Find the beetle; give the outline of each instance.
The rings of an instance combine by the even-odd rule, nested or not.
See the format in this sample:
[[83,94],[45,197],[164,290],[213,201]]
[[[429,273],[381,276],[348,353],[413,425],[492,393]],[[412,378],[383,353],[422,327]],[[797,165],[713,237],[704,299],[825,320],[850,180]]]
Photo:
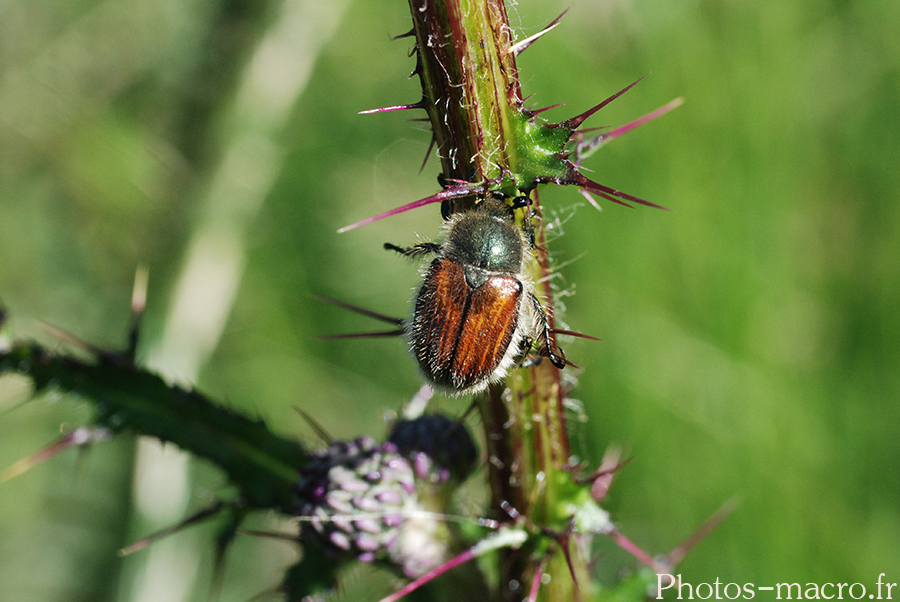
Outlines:
[[513,206],[501,199],[485,198],[472,209],[451,216],[444,224],[446,236],[444,243],[423,242],[406,248],[386,243],[385,248],[413,258],[433,254],[434,258],[423,272],[423,282],[416,296],[413,317],[403,324],[410,348],[427,380],[438,390],[450,396],[474,394],[503,379],[509,369],[523,361],[536,338],[542,338],[542,352],[558,369],[567,364],[564,355],[551,339],[549,323],[524,266],[533,246],[521,227],[516,226]]

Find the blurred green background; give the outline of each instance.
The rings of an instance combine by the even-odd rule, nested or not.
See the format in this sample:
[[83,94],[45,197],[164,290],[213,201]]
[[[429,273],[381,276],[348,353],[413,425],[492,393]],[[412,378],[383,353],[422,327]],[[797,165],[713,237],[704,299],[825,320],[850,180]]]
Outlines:
[[[687,582],[852,582],[900,581],[900,316],[900,203],[900,3],[894,1],[581,0],[557,29],[519,57],[523,88],[534,106],[568,103],[544,115],[555,121],[580,112],[648,72],[649,78],[587,123],[619,125],[682,95],[683,107],[611,144],[586,162],[598,181],[673,208],[673,213],[608,205],[598,214],[572,189],[543,189],[542,201],[561,236],[551,242],[568,325],[605,341],[568,343],[567,356],[585,369],[575,394],[589,419],[574,434],[580,456],[596,462],[611,443],[637,458],[618,477],[607,504],[625,533],[653,554],[671,550],[723,502],[736,496],[740,507],[679,568]],[[40,329],[41,320],[102,346],[124,345],[133,275],[138,264],[149,267],[150,286],[141,356],[147,364],[317,445],[293,406],[301,406],[337,437],[382,433],[384,415],[415,393],[420,381],[401,340],[317,341],[315,335],[379,328],[374,323],[312,299],[326,295],[402,317],[418,277],[416,267],[379,249],[384,241],[406,244],[438,233],[437,209],[422,209],[340,236],[337,227],[435,192],[436,160],[418,172],[430,135],[409,113],[360,116],[358,110],[418,100],[409,40],[389,41],[410,26],[406,3],[363,0],[256,2],[193,0],[15,1],[0,3],[0,298],[10,311],[13,333],[59,346]],[[206,600],[212,556],[212,527],[189,530],[125,560],[115,550],[228,492],[217,471],[148,444],[120,440],[98,446],[85,456],[70,452],[0,486],[0,600]],[[60,425],[79,424],[89,411],[56,395],[6,412],[26,397],[20,382],[0,383],[0,466],[6,466],[58,437]],[[284,543],[243,536],[228,558],[222,601],[245,600],[275,584],[295,552]],[[569,5],[565,1],[524,0],[509,9],[520,39],[535,32]],[[384,575],[362,568],[347,578],[346,599],[376,599],[391,590]],[[632,562],[605,543],[598,570],[606,576]],[[255,528],[279,528],[272,517],[258,517]]]

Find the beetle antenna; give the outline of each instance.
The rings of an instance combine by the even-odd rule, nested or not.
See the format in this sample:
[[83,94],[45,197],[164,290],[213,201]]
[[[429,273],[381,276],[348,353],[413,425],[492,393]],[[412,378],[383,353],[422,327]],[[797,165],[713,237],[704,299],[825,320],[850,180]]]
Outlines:
[[384,249],[397,252],[405,256],[413,258],[428,254],[437,254],[440,250],[440,245],[429,242],[423,242],[409,247],[400,247],[391,243],[384,243]]

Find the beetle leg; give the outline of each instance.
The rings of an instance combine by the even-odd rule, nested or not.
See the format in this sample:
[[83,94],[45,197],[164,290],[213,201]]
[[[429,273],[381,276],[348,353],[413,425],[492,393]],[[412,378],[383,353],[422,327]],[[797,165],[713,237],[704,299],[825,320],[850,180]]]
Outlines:
[[552,364],[561,370],[566,364],[565,356],[561,348],[559,348],[551,338],[549,323],[540,302],[534,294],[530,294],[530,299],[539,318],[542,332],[541,335],[544,340],[544,351]]
[[535,236],[534,227],[531,220],[532,212],[531,200],[527,195],[514,198],[513,200],[512,207],[514,209],[524,208],[522,228],[532,248],[535,248]]
[[400,247],[387,242],[384,245],[385,250],[392,250],[408,257],[417,257],[431,253],[432,254],[437,254],[440,250],[440,245],[429,242],[423,242],[410,247]]
[[528,353],[531,349],[533,341],[531,337],[527,336],[523,336],[519,343],[519,347],[515,356],[514,357],[514,365],[523,367],[527,367],[531,365],[531,359],[527,357]]

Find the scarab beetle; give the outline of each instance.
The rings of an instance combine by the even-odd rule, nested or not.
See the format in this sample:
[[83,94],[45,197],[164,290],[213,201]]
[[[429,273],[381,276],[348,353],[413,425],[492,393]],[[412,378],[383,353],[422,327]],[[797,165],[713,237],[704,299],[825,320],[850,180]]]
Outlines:
[[542,337],[542,351],[559,369],[565,365],[564,355],[551,339],[548,321],[541,305],[533,291],[534,285],[523,269],[532,246],[522,229],[516,225],[513,209],[506,201],[487,197],[471,210],[457,214],[445,222],[446,238],[444,244],[426,242],[405,248],[386,243],[385,248],[412,257],[434,253],[435,258],[423,272],[423,282],[417,294],[412,318],[404,324],[411,349],[425,377],[441,392],[455,396],[481,392],[491,383],[501,380],[509,369],[524,359],[536,338]]

